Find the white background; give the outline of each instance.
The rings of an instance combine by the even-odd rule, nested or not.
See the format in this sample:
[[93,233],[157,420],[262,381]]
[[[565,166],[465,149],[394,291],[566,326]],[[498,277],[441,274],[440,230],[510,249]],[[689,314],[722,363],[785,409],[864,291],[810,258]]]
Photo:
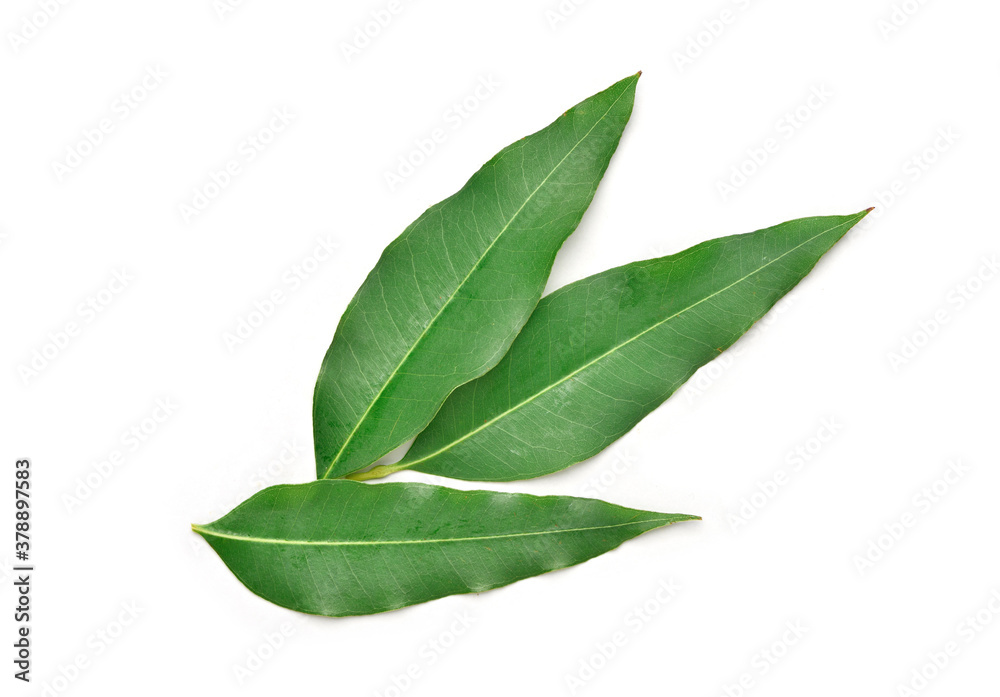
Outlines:
[[[33,682],[27,687],[12,679],[13,587],[3,571],[0,674],[3,695],[231,695],[671,694],[698,695],[905,694],[916,670],[933,676],[918,694],[995,694],[1000,574],[997,546],[997,279],[985,264],[1000,250],[992,208],[998,184],[998,5],[986,1],[928,2],[864,2],[591,0],[532,2],[406,1],[384,29],[348,59],[343,49],[388,2],[245,2],[221,16],[211,0],[166,3],[70,2],[46,19],[38,1],[7,0],[1,14],[0,244],[3,485],[0,560],[13,563],[11,487],[15,457],[33,458]],[[244,589],[188,525],[216,519],[263,485],[313,478],[310,412],[313,381],[340,314],[385,245],[426,207],[453,192],[500,147],[547,124],[567,107],[642,68],[632,121],[593,206],[557,261],[550,289],[607,267],[803,216],[878,210],[831,253],[777,311],[630,434],[598,457],[557,475],[497,489],[596,496],[631,507],[704,515],[704,521],[652,532],[592,562],[476,596],[454,597],[378,616],[343,620],[303,617],[269,604]],[[233,158],[242,170],[199,214],[186,221],[180,208]],[[287,298],[241,345],[228,348],[224,338],[275,288]],[[394,190],[385,177],[437,126],[448,138]],[[268,125],[274,108],[291,113],[290,124],[249,162],[241,143]],[[779,147],[734,192],[719,192],[737,168],[771,137]],[[70,321],[81,331],[33,376],[24,369]],[[132,280],[93,316],[81,307],[123,270]],[[499,85],[456,123],[453,104],[473,95],[481,79]],[[96,147],[78,146],[104,118],[112,125]],[[954,655],[941,670],[925,664],[951,642]],[[319,238],[337,244],[335,253],[310,262]],[[70,147],[87,155],[60,177]],[[306,266],[312,271],[296,288],[282,278]],[[903,518],[911,523],[896,540],[882,535]],[[98,471],[116,451],[123,456],[108,477]],[[598,651],[619,633],[620,645],[607,660]],[[990,623],[971,633],[966,618],[977,614]],[[130,108],[120,98],[134,88],[143,99]],[[149,431],[142,442],[122,436],[134,427]]]

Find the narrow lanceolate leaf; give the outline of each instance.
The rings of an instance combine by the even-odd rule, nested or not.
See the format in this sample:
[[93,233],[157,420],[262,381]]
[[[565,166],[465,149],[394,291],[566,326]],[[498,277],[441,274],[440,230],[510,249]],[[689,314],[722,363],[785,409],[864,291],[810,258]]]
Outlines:
[[726,350],[812,269],[823,254],[868,212],[850,216],[806,218],[752,233],[711,240],[675,255],[621,266],[568,285],[543,299],[504,359],[489,373],[455,391],[399,464],[376,468],[351,478],[368,479],[406,468],[467,480],[508,481],[545,475],[591,457],[627,432],[682,385],[696,370]]
[[578,563],[604,553],[645,531],[696,517],[643,512],[589,499],[475,491],[467,492],[423,484],[399,483],[368,485],[341,479],[272,487],[258,493],[213,524],[192,527],[207,540],[241,582],[258,595],[281,606],[306,613],[335,616],[378,613],[454,594],[479,592]]
[[612,157],[631,112],[638,74],[620,82],[566,112],[550,126],[507,147],[487,163],[456,194],[429,209],[389,245],[345,311],[320,371],[314,394],[314,434],[318,478],[336,478],[368,465],[422,431],[453,388],[486,372],[499,361],[538,302],[558,249],[580,222]]

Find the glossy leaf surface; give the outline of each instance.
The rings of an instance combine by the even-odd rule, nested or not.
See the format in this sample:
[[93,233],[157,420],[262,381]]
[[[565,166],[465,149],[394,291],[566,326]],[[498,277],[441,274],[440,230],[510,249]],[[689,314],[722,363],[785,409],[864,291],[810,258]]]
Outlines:
[[492,371],[456,390],[399,464],[380,467],[354,477],[373,478],[404,468],[466,480],[507,481],[530,478],[554,472],[595,455],[628,431],[682,385],[696,370],[726,350],[812,269],[823,254],[868,212],[854,215],[800,219],[752,233],[710,240],[675,255],[621,266],[571,284],[544,298],[502,361]]
[[193,528],[206,539],[241,582],[257,595],[284,607],[312,614],[339,616],[377,613],[454,594],[479,592],[579,563],[608,551],[642,532],[695,517],[644,512],[589,499],[477,491],[465,492],[432,485],[409,483],[363,484],[341,479],[272,487],[258,493],[216,522]]
[[592,199],[630,116],[638,74],[574,106],[548,127],[505,148],[481,168],[457,193],[426,211],[384,250],[383,254],[345,311],[323,362],[315,389],[313,415],[318,478],[336,478],[371,464],[424,429],[452,389],[486,372],[502,357],[536,305],[559,247],[577,226]]

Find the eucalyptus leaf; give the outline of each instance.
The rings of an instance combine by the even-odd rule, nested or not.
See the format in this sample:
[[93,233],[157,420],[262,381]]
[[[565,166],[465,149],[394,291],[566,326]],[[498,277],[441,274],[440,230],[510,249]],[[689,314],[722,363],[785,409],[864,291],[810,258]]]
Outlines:
[[452,389],[486,372],[500,360],[529,316],[542,292],[558,249],[577,226],[592,199],[630,117],[638,74],[580,103],[544,129],[505,148],[482,167],[457,193],[426,211],[386,248],[343,315],[320,371],[314,394],[313,421],[318,478],[335,478],[367,466],[423,430]]
[[242,583],[254,593],[281,606],[311,614],[341,616],[378,613],[455,594],[479,592],[576,564],[604,553],[648,530],[697,517],[651,513],[583,498],[458,490],[417,483],[363,484],[341,479],[271,487],[258,493],[218,520],[206,526],[192,526],[213,548]]
[[814,268],[821,256],[866,214],[799,219],[753,233],[710,240],[672,256],[632,263],[600,273],[559,289],[543,299],[505,357],[492,371],[456,390],[398,464],[379,467],[351,478],[370,479],[406,468],[459,479],[485,481],[511,481],[549,474],[591,457],[622,436],[680,387],[693,373],[729,347]]

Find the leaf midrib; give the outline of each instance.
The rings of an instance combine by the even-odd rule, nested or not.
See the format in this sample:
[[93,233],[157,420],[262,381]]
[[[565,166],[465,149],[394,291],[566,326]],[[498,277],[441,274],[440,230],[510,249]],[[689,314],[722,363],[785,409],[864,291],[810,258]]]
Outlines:
[[667,524],[689,519],[670,516],[610,525],[526,532],[522,533],[456,538],[397,540],[350,541],[326,540],[315,541],[257,537],[215,532],[206,528],[192,525],[192,529],[199,534],[260,544],[281,544],[307,546],[369,546],[392,545],[429,544],[460,542],[483,541],[565,533],[583,532],[595,530],[603,530],[649,523],[662,523]]
[[551,170],[537,187],[533,190],[484,251],[465,277],[439,309],[385,381],[347,437],[323,475],[323,479],[329,478],[330,474],[348,445],[356,434],[383,393],[416,348],[427,334],[430,329],[454,299],[496,244],[534,196],[548,181],[566,160],[606,117],[628,91],[627,85],[606,111]]
[[458,445],[474,435],[534,401],[551,390],[574,377],[595,364],[641,337],[705,302],[739,284],[807,244],[845,225],[853,224],[853,220],[864,215],[860,214],[844,222],[827,229],[806,240],[739,279],[666,318],[657,322],[641,332],[620,343],[524,400],[436,451],[420,458],[407,462],[402,462],[397,466],[388,466],[393,472],[407,469],[435,457]]

